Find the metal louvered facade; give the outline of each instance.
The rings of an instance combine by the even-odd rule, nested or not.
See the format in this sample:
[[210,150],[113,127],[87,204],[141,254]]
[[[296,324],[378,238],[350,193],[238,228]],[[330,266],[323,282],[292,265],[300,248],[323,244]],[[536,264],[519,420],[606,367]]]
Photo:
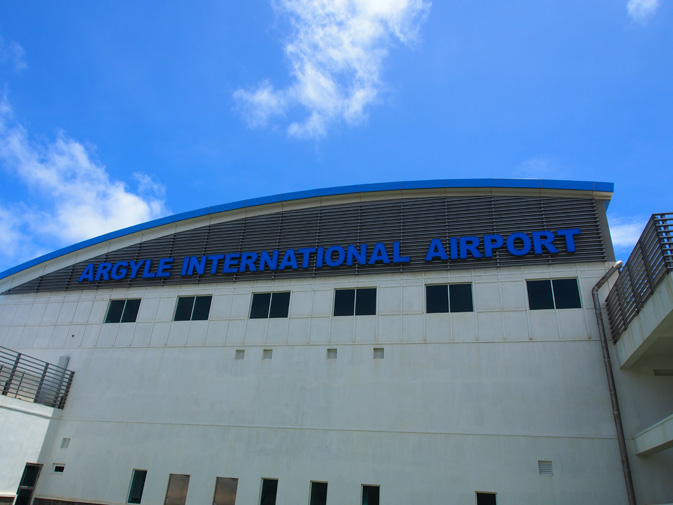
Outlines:
[[[87,289],[153,286],[307,277],[373,274],[438,270],[604,261],[613,259],[606,228],[605,211],[602,202],[589,198],[534,197],[485,195],[479,196],[408,198],[325,206],[276,212],[203,226],[121,248],[45,275],[11,288],[6,294]],[[411,257],[407,263],[341,265],[337,267],[317,266],[315,254],[310,259],[308,268],[223,273],[183,276],[174,275],[162,278],[139,278],[90,282],[78,282],[87,264],[173,257],[177,266],[184,257],[275,250],[283,251],[291,249],[383,243],[391,249],[393,242],[400,242],[403,256]],[[521,256],[513,256],[504,248],[495,249],[490,257],[424,261],[432,239],[439,239],[447,245],[451,238],[492,234],[508,235],[517,232],[529,234],[536,230],[555,230],[580,228],[582,233],[575,237],[576,252],[568,253],[562,240],[555,242],[560,252]],[[483,242],[478,249],[484,255]]]

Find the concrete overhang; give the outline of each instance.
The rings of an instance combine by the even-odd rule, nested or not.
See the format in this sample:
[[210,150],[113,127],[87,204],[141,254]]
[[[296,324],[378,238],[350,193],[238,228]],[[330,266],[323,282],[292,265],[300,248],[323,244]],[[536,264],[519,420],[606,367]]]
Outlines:
[[666,275],[642,309],[617,342],[615,346],[620,367],[628,368],[637,364],[644,365],[651,359],[666,357],[673,357],[673,275]]
[[641,432],[634,437],[634,441],[637,455],[641,456],[645,456],[656,453],[669,448],[673,447],[673,414],[646,429]]

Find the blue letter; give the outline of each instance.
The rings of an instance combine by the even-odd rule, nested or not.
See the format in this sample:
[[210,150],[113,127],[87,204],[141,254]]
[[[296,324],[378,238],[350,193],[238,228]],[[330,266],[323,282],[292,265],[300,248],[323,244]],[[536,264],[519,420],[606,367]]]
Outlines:
[[190,257],[188,268],[187,275],[193,275],[195,270],[198,275],[204,275],[205,271],[207,256],[203,255],[200,259],[195,256]]
[[572,253],[576,252],[576,249],[573,236],[581,233],[579,228],[575,229],[557,230],[557,234],[565,237],[566,243],[567,252]]
[[299,248],[298,251],[302,256],[302,268],[305,268],[304,269],[309,267],[310,259],[310,254],[316,252],[316,248]]
[[471,236],[471,237],[459,237],[460,249],[460,259],[466,259],[468,251],[472,253],[473,257],[477,258],[481,258],[481,254],[477,249],[480,241],[478,237]]
[[111,274],[112,279],[119,280],[125,277],[127,273],[127,269],[128,263],[125,261],[120,261],[115,264],[112,269]]
[[155,273],[149,271],[151,267],[151,261],[153,260],[146,260],[144,269],[142,277],[145,278],[151,278],[155,277]]
[[83,272],[78,280],[78,282],[83,282],[81,281],[85,279],[89,281],[93,281],[94,279],[94,265],[95,264],[91,263],[85,267],[84,272]]
[[145,260],[133,261],[134,260],[130,261],[131,271],[131,279],[137,278],[136,277],[138,272],[140,268],[140,267]]
[[223,269],[223,273],[235,273],[237,270],[238,259],[241,255],[238,253],[228,253],[225,258]]
[[[345,252],[342,246],[332,246],[327,249],[325,255],[325,262],[328,266],[335,267],[340,266],[344,262]],[[339,254],[336,261],[332,259],[332,255],[335,251]]]
[[274,250],[271,257],[267,251],[262,251],[260,261],[259,270],[262,271],[265,269],[265,264],[269,266],[270,270],[276,270],[277,268],[278,258],[279,254],[278,250]]
[[367,263],[366,258],[367,248],[367,244],[361,244],[359,253],[357,249],[354,245],[347,245],[347,259],[346,263],[350,266],[353,265],[353,259],[355,258],[359,264],[363,265]]
[[[526,254],[530,251],[531,247],[531,241],[529,237],[525,234],[520,232],[515,232],[508,236],[507,241],[507,248],[509,252],[513,255],[518,256],[522,256]],[[523,247],[520,251],[515,248],[514,242],[517,238],[522,240],[523,244]]]
[[484,257],[492,257],[493,253],[493,249],[499,248],[504,244],[504,240],[502,236],[498,234],[491,235],[484,235],[484,252],[485,250]]
[[370,257],[368,264],[374,264],[378,261],[382,261],[384,264],[391,263],[385,247],[384,243],[376,243],[374,247],[373,251]]
[[254,263],[257,259],[258,255],[254,252],[244,252],[241,257],[241,261],[239,269],[240,272],[244,272],[246,267],[251,271],[257,271]]
[[434,239],[432,240],[425,258],[425,261],[430,261],[438,257],[442,260],[448,260],[448,257],[443,247],[442,243],[440,239]]
[[216,274],[217,272],[218,261],[224,258],[224,254],[218,254],[216,255],[208,255],[207,259],[212,261],[211,262],[211,268],[210,273],[212,274]]
[[557,249],[552,243],[554,239],[554,233],[547,231],[534,231],[532,232],[534,251],[535,254],[542,254],[542,245],[551,253],[558,253]]
[[410,262],[410,257],[408,256],[401,256],[400,247],[400,242],[393,242],[393,262],[396,263],[403,263]]
[[156,275],[158,277],[170,277],[171,273],[170,270],[172,266],[173,258],[162,258],[159,262]]
[[95,278],[96,281],[101,280],[101,276],[105,280],[109,280],[109,275],[108,275],[112,267],[112,263],[106,262],[104,262],[99,264]]
[[292,249],[288,249],[285,254],[281,263],[278,270],[283,270],[286,266],[290,266],[293,269],[297,269],[298,267],[294,250]]

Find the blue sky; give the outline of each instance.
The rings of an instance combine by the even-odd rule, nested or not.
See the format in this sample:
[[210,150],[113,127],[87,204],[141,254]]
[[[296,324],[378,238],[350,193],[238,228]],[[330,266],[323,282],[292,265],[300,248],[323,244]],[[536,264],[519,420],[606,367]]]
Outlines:
[[606,181],[616,183],[609,216],[618,257],[625,259],[650,213],[673,211],[673,2],[669,0],[548,0],[507,2],[395,0],[278,0],[167,2],[24,2],[5,0],[0,9],[0,271],[50,251],[102,233],[169,214],[242,199],[327,186],[418,179],[516,177]]

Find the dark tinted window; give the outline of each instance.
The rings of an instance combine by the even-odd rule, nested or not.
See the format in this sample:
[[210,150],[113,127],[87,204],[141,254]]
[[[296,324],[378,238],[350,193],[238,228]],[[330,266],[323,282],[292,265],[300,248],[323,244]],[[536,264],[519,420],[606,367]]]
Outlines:
[[178,297],[178,302],[174,319],[176,321],[190,321],[194,303],[194,297]]
[[337,290],[335,293],[334,316],[349,316],[354,314],[355,290]]
[[271,297],[271,293],[255,293],[253,297],[250,316],[251,319],[267,318],[269,313],[269,308]]
[[133,473],[131,485],[128,498],[127,503],[136,504],[140,504],[144,488],[147,472],[146,470],[134,470]]
[[451,312],[473,312],[472,289],[471,284],[453,284],[449,286],[449,296],[450,300],[449,304]]
[[193,312],[192,316],[192,320],[208,320],[209,314],[212,298],[211,296],[197,296],[195,299]]
[[368,486],[364,485],[362,491],[362,505],[379,505],[379,486]]
[[271,299],[271,304],[269,316],[271,318],[284,318],[288,317],[289,306],[290,296],[290,292],[279,292],[277,293],[273,293]]
[[36,482],[40,472],[41,466],[36,464],[26,464],[22,478],[20,484],[21,487],[35,487]]
[[428,285],[426,288],[426,309],[427,313],[448,313],[449,309],[449,303],[448,290],[446,285]]
[[267,479],[263,479],[262,486],[262,490],[261,494],[260,505],[275,505],[276,501],[277,488],[278,482],[277,480]]
[[493,493],[477,493],[477,505],[496,505],[496,495]]
[[323,482],[312,482],[311,485],[310,501],[310,505],[326,505],[327,489],[327,483]]
[[556,279],[552,281],[555,304],[557,309],[581,308],[577,279]]
[[132,299],[130,300],[126,300],[124,311],[120,322],[134,322],[136,321],[141,299]]
[[528,280],[527,285],[528,297],[530,310],[554,309],[554,305],[551,284],[550,280],[542,280],[534,281]]
[[216,477],[216,487],[213,501],[213,505],[235,505],[236,501],[238,479],[234,478],[230,478]]
[[111,300],[106,318],[105,323],[117,323],[121,321],[122,314],[124,309],[125,300]]
[[355,315],[376,315],[376,288],[367,288],[365,289],[357,289],[355,295]]

